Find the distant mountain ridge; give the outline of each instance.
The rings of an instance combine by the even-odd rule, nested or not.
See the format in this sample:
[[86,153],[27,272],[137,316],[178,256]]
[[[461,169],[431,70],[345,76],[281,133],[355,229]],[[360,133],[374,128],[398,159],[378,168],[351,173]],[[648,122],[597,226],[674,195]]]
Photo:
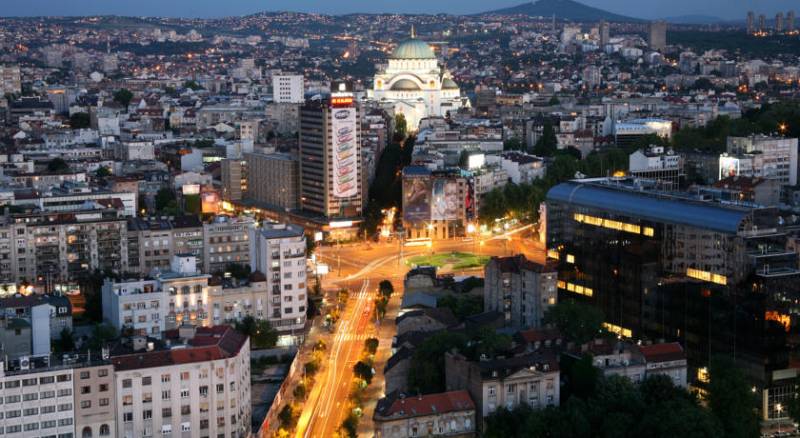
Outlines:
[[583,4],[573,0],[539,0],[530,2],[507,8],[486,12],[479,15],[527,15],[533,17],[539,16],[544,17],[552,17],[554,14],[557,19],[566,19],[576,21],[598,21],[603,20],[615,22],[639,22],[643,20],[610,12]]

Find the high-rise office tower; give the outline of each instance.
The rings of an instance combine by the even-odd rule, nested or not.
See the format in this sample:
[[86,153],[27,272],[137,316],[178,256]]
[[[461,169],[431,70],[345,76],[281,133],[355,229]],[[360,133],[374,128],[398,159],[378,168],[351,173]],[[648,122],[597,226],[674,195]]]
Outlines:
[[765,32],[766,28],[766,19],[764,14],[760,14],[759,17],[759,32],[761,33]]
[[753,34],[755,29],[754,30],[755,15],[753,11],[748,11],[747,16],[747,33],[749,34]]
[[300,116],[299,153],[300,207],[303,212],[323,217],[328,221],[350,221],[360,218],[362,211],[361,156],[360,111],[355,102],[351,84],[334,82],[331,87],[332,91],[330,98],[307,102],[301,109]]
[[648,45],[652,50],[663,51],[666,47],[666,37],[667,23],[663,21],[656,21],[650,23],[649,28],[649,32]]
[[784,29],[783,13],[782,12],[778,12],[775,17],[775,32],[778,34],[782,33]]
[[600,46],[602,50],[609,42],[610,38],[610,33],[609,24],[604,20],[600,22],[599,29],[599,34]]
[[787,12],[786,24],[785,22],[787,32],[790,33],[794,32],[794,26],[795,14],[794,10],[791,10]]

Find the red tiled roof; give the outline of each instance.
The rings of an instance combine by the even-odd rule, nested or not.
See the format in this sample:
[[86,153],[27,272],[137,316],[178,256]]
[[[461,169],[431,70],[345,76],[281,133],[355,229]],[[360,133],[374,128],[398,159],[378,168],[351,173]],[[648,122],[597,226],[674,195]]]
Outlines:
[[648,363],[653,362],[663,362],[679,360],[686,358],[684,351],[680,344],[676,342],[668,343],[655,344],[647,346],[639,346],[640,350],[646,359]]
[[517,332],[522,341],[526,343],[534,343],[538,341],[540,342],[548,340],[556,340],[562,338],[561,334],[557,329],[545,328],[536,328]]
[[414,417],[469,410],[474,410],[475,406],[466,390],[455,391],[425,395],[414,397],[398,398],[392,404],[383,414],[383,416],[395,418],[404,417]]
[[[167,350],[147,351],[136,352],[112,357],[111,361],[117,371],[138,369],[217,360],[234,357],[238,354],[247,337],[237,332],[229,326],[198,327],[194,338],[188,341],[185,347]],[[177,334],[177,330],[165,332],[165,338],[174,338]]]

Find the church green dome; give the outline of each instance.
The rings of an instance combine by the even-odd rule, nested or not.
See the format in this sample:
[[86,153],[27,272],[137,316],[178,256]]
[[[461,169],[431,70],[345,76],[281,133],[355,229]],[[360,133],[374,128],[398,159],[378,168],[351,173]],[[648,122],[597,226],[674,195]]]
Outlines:
[[400,79],[391,86],[391,90],[396,91],[419,91],[420,87],[413,81],[408,79]]
[[442,89],[445,90],[449,90],[456,89],[460,88],[458,86],[453,80],[449,78],[445,78],[442,83]]
[[406,59],[436,59],[435,55],[428,44],[415,38],[411,38],[400,43],[392,52],[391,59],[405,60]]

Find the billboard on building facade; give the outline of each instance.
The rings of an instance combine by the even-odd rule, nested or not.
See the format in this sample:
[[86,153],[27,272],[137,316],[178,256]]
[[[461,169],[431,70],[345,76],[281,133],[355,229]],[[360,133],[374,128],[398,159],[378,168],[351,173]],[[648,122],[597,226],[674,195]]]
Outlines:
[[332,108],[333,164],[333,195],[337,198],[348,198],[356,195],[358,188],[358,150],[356,126],[357,121],[355,108]]
[[431,193],[430,178],[426,176],[420,177],[403,178],[403,217],[405,221],[412,222],[429,221],[431,218],[431,206],[430,197]]
[[740,161],[738,158],[734,157],[721,156],[719,159],[719,178],[720,180],[724,179],[728,177],[732,177],[740,175]]
[[458,193],[458,186],[456,180],[442,179],[434,179],[432,187],[431,220],[458,220],[458,215],[459,200]]

